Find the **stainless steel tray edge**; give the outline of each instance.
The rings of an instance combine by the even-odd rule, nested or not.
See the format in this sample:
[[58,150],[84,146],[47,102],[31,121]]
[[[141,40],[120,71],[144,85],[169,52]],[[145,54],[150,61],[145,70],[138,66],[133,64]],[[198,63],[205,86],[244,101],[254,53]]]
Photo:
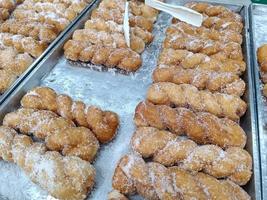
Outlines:
[[258,132],[257,115],[258,115],[255,101],[256,97],[255,90],[254,69],[252,61],[251,50],[251,38],[250,34],[252,29],[251,30],[250,24],[249,9],[247,6],[243,6],[245,7],[245,22],[246,26],[245,28],[246,44],[245,42],[246,48],[247,66],[248,74],[250,74],[250,77],[246,77],[250,79],[250,81],[247,81],[247,86],[249,89],[249,101],[250,99],[249,105],[249,109],[251,117],[251,128],[252,130],[251,139],[248,138],[248,142],[252,142],[251,148],[252,147],[253,148],[252,153],[253,151],[253,172],[254,176],[252,181],[254,182],[255,198],[257,200],[262,198],[261,174],[260,158],[259,147],[259,136]]
[[0,94],[0,106],[5,100],[14,90],[30,73],[40,62],[53,48],[64,36],[75,23],[84,15],[97,0],[92,0],[92,2],[88,4],[86,8],[68,25],[65,30],[60,33],[54,41],[50,44],[49,45],[45,51],[28,67],[26,71],[21,74],[11,86],[10,88],[5,91],[1,96]]
[[251,49],[252,53],[251,62],[253,67],[254,79],[255,99],[255,103],[257,114],[257,126],[258,132],[259,150],[260,160],[261,176],[260,178],[262,186],[262,199],[267,199],[267,182],[266,178],[267,174],[267,161],[266,152],[262,151],[265,149],[266,150],[264,142],[266,143],[267,139],[267,135],[265,134],[264,133],[264,124],[263,119],[261,114],[262,112],[263,105],[261,89],[261,82],[259,72],[259,68],[257,60],[257,49],[256,45],[254,41],[255,33],[254,35],[255,26],[254,21],[253,10],[254,6],[262,6],[267,8],[267,6],[265,5],[252,3],[249,7],[250,21],[250,26],[251,30],[250,33]]

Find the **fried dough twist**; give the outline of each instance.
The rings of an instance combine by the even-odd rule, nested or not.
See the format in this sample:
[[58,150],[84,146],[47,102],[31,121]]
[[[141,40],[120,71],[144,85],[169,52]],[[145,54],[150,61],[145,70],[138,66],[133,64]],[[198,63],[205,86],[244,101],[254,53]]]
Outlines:
[[75,127],[72,121],[71,121],[59,116],[53,112],[49,111],[41,110],[37,110],[26,108],[22,108],[14,112],[9,113],[4,117],[3,124],[7,126],[15,129],[19,131],[24,134],[33,134],[37,138],[45,140],[45,143],[48,149],[55,151],[60,151],[64,155],[72,156],[76,156],[88,161],[93,161],[99,148],[99,144],[93,133],[89,129],[82,127]]
[[[107,32],[103,31],[100,31],[93,29],[86,28],[88,29],[84,29],[76,30],[73,35],[73,40],[78,41],[88,42],[95,45],[100,45],[105,47],[118,48],[128,48],[124,36],[124,34],[118,32],[112,33]],[[135,36],[131,38],[130,44],[130,48],[134,51],[138,53],[142,53],[143,52],[145,48],[145,44],[143,40],[140,38]]]
[[238,14],[223,6],[215,6],[205,3],[198,2],[200,3],[191,2],[193,3],[186,4],[186,6],[203,14],[204,16],[204,20],[202,25],[208,28],[212,28],[218,30],[229,30],[237,32],[237,33],[241,33],[243,29],[242,17]]
[[234,73],[238,75],[241,75],[246,69],[246,65],[244,61],[229,59],[225,57],[221,59],[215,58],[213,56],[209,56],[199,53],[193,53],[186,50],[182,50],[166,49],[164,48],[161,53],[159,57],[158,64],[161,65],[178,65],[186,69],[200,68],[201,69],[220,72],[229,72]]
[[57,32],[60,32],[64,30],[70,22],[70,21],[60,16],[55,13],[51,12],[41,12],[39,13],[33,10],[26,10],[18,8],[14,10],[13,15],[16,20],[29,20],[33,22],[38,22],[48,24],[55,27]]
[[225,150],[215,145],[203,145],[199,146],[193,141],[173,134],[167,131],[162,131],[158,129],[150,127],[141,127],[136,130],[132,138],[131,143],[133,150],[140,154],[145,158],[151,158],[152,156],[154,162],[157,162],[166,166],[170,166],[177,165],[186,170],[192,172],[197,172],[202,171],[216,178],[227,178],[239,185],[245,185],[250,180],[252,172],[252,159],[249,153],[241,148],[237,147],[231,147]]
[[219,180],[206,174],[202,173],[191,174],[179,167],[175,167],[167,168],[158,163],[152,162],[145,163],[145,161],[140,157],[134,154],[128,154],[130,155],[123,156],[118,163],[113,176],[113,182],[112,184],[114,189],[125,195],[129,195],[137,193],[146,199],[151,200],[160,200],[167,199],[171,200],[194,199],[204,200],[209,199],[215,199],[232,200],[236,199],[243,200],[250,199],[249,195],[240,187],[236,184],[229,180]]
[[189,2],[191,3],[187,3],[185,6],[197,11],[198,12],[205,14],[208,16],[212,16],[210,17],[216,16],[220,18],[229,18],[235,21],[242,22],[242,17],[238,14],[234,12],[228,8],[224,6],[216,5],[212,5],[208,3],[202,2]]
[[[104,19],[100,19],[96,18],[98,19],[91,19],[85,22],[85,29],[94,29],[98,31],[103,31],[111,33],[119,33],[124,34],[123,27],[122,25],[118,24],[115,22],[110,20],[108,21],[102,20]],[[138,38],[142,39],[145,44],[151,43],[153,39],[153,34],[147,31],[142,29],[139,27],[131,27],[131,38],[135,38],[130,42],[134,42],[134,39]]]
[[241,116],[245,114],[247,108],[247,104],[238,96],[230,95],[219,93],[213,93],[204,90],[200,91],[195,87],[191,85],[185,84],[178,85],[173,83],[162,82],[160,83],[156,83],[152,84],[148,90],[147,95],[147,100],[148,100],[155,104],[159,104],[174,105],[178,107],[188,107],[196,111],[204,112],[208,112],[215,115],[219,117],[226,117],[235,121],[239,120]]
[[[153,22],[155,22],[157,18],[158,12],[157,10],[141,2],[136,0],[131,0],[133,1],[129,1],[129,9],[131,14],[135,16],[141,16],[152,21]],[[100,4],[99,8],[114,9],[119,8],[120,12],[123,13],[125,12],[125,6],[126,0],[103,0]]]
[[197,36],[191,36],[187,34],[181,33],[180,34],[168,35],[167,36],[164,41],[163,46],[165,48],[180,49],[184,49],[190,51],[194,53],[201,53],[209,56],[218,54],[219,53],[223,53],[227,58],[242,61],[243,59],[243,55],[241,45],[237,43],[233,42],[226,43],[222,43],[218,41],[214,41],[209,39],[202,39]]
[[26,1],[25,3],[18,7],[21,9],[28,10],[32,10],[38,12],[38,13],[43,12],[47,12],[54,13],[58,15],[71,21],[77,16],[77,14],[73,9],[69,9],[64,3],[60,3],[44,2],[38,2],[34,3]]
[[69,40],[64,46],[64,54],[68,60],[69,59],[73,61],[77,61],[79,60],[85,62],[90,62],[97,65],[104,65],[108,67],[116,67],[123,70],[128,71],[135,71],[141,66],[142,62],[140,55],[129,48],[118,48],[108,47],[100,45],[93,45],[93,44],[80,41],[73,40]]
[[40,56],[43,53],[47,46],[45,43],[38,41],[30,37],[26,37],[22,35],[15,35],[7,33],[0,33],[0,40],[3,44],[7,46],[11,46],[15,48],[19,53],[27,53],[36,58]]
[[41,143],[34,143],[30,137],[23,135],[18,135],[14,130],[4,126],[0,127],[0,158],[2,158],[6,161],[13,162],[19,166],[32,181],[44,189],[55,198],[67,200],[78,200],[85,199],[88,193],[92,188],[94,184],[95,174],[95,170],[89,162],[84,161],[77,157],[71,156],[64,156],[64,157],[57,152],[53,151],[47,151],[46,147]]
[[235,42],[241,44],[242,44],[242,35],[233,31],[224,31],[226,30],[219,31],[214,29],[210,29],[202,26],[200,27],[196,27],[191,25],[184,22],[178,22],[177,24],[173,24],[167,28],[166,33],[168,35],[180,34],[181,33],[188,34],[193,36],[197,36],[203,39],[210,39],[215,41],[219,41],[223,43]]
[[98,140],[102,143],[108,142],[114,138],[116,134],[119,124],[119,119],[117,114],[113,112],[109,111],[102,111],[99,107],[91,106],[87,107],[83,102],[79,101],[73,101],[72,98],[66,95],[58,95],[53,89],[46,87],[37,87],[30,91],[22,98],[21,103],[22,107],[29,108],[52,111],[69,120],[74,121],[77,125],[86,127],[91,129],[94,134]]
[[200,69],[183,69],[182,67],[170,66],[164,67],[164,65],[161,65],[154,70],[153,74],[153,78],[154,82],[170,82],[178,84],[190,84],[200,89],[207,89],[213,92],[219,92],[228,94],[233,95],[242,96],[244,93],[246,85],[244,81],[237,75],[232,73],[226,72],[218,72]]
[[223,148],[235,147],[244,148],[246,141],[246,134],[239,124],[230,120],[226,118],[219,118],[211,114],[202,112],[192,112],[191,110],[184,108],[170,108],[169,106],[161,105],[155,105],[146,101],[146,102],[140,102],[136,108],[135,113],[134,120],[137,127],[154,127],[163,130],[169,130],[177,135],[186,135],[186,136],[199,144],[213,144]]
[[51,43],[57,36],[58,32],[55,28],[55,27],[50,25],[38,22],[34,22],[26,20],[7,19],[3,24],[1,24],[0,28],[1,32],[6,32],[14,34],[18,34],[31,37],[36,40],[43,41],[41,42],[47,43]]
[[[93,10],[91,17],[91,19],[94,19],[99,18],[104,20],[107,21],[111,20],[119,24],[123,24],[123,16],[119,8],[114,9],[110,9],[103,7]],[[153,28],[153,21],[150,20],[141,16],[137,16],[131,15],[129,19],[129,23],[131,27],[135,27],[136,26],[141,28],[147,31],[152,32]]]

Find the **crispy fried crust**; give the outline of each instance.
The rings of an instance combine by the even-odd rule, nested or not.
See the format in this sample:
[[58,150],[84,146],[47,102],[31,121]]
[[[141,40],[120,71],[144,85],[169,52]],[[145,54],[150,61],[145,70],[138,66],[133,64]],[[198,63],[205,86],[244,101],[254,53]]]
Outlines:
[[154,162],[157,162],[167,166],[177,165],[190,172],[197,172],[202,171],[216,178],[227,178],[239,185],[245,185],[250,180],[252,167],[252,159],[249,153],[241,148],[237,147],[230,147],[224,150],[215,145],[198,145],[192,140],[175,135],[170,132],[161,130],[151,127],[139,127],[135,132],[132,138],[131,143],[133,150],[140,154],[145,158],[152,158]]
[[119,162],[115,170],[113,177],[113,188],[125,195],[129,195],[135,193],[139,194],[146,199],[152,200],[167,199],[173,200],[182,199],[215,199],[219,196],[225,200],[239,199],[244,200],[250,199],[249,195],[240,187],[231,181],[229,180],[219,180],[206,174],[202,173],[191,174],[180,167],[175,167],[167,168],[158,163],[152,162],[145,163],[143,159],[135,154],[130,154],[122,157]]
[[107,47],[100,45],[93,45],[93,44],[80,41],[73,40],[69,40],[64,46],[64,53],[66,58],[71,60],[76,61],[90,62],[97,65],[104,65],[108,67],[116,67],[123,70],[128,71],[136,71],[140,67],[142,63],[141,56],[137,53],[133,51],[129,48],[119,48]]
[[219,31],[214,29],[210,29],[203,26],[199,27],[196,27],[191,25],[184,22],[179,22],[175,24],[173,24],[167,28],[166,32],[166,36],[167,35],[181,34],[182,33],[194,36],[197,36],[203,39],[208,39],[221,42],[224,43],[234,42],[237,43],[242,44],[242,35],[234,31],[229,30],[225,30]]
[[165,48],[180,49],[184,49],[190,51],[194,53],[201,53],[210,56],[215,56],[220,53],[224,54],[227,58],[235,60],[242,61],[243,59],[243,55],[241,47],[241,45],[235,42],[223,43],[219,41],[216,41],[208,39],[204,39],[198,36],[193,36],[183,33],[178,33],[180,34],[168,35],[167,35],[164,41],[163,46]]
[[226,118],[219,118],[209,113],[195,112],[185,108],[170,108],[169,106],[161,105],[155,105],[151,103],[147,102],[140,102],[136,108],[135,113],[134,120],[137,127],[154,127],[163,130],[169,130],[177,135],[187,135],[191,139],[200,144],[214,144],[223,148],[236,147],[244,148],[246,142],[246,135],[243,129],[236,123]]
[[64,95],[58,95],[53,89],[46,87],[37,87],[30,91],[23,97],[21,101],[21,105],[26,108],[30,108],[37,109],[54,111],[66,119],[74,121],[77,125],[86,127],[91,129],[94,134],[101,143],[109,142],[111,140],[115,137],[119,124],[119,119],[117,114],[113,112],[109,111],[102,111],[99,107],[91,106],[87,107],[83,102],[79,101],[73,101],[70,96]]
[[85,199],[88,193],[92,188],[94,184],[95,174],[95,170],[89,162],[84,161],[77,157],[71,156],[64,156],[64,157],[57,152],[53,151],[48,151],[42,143],[34,143],[30,137],[23,135],[18,135],[13,129],[3,126],[0,129],[0,157],[6,161],[13,162],[19,166],[33,182],[40,186],[56,198],[67,200],[78,200]]
[[37,138],[45,140],[46,146],[51,150],[62,152],[63,155],[76,156],[88,161],[93,161],[99,148],[99,144],[93,133],[89,129],[82,127],[75,127],[72,121],[71,121],[59,116],[51,111],[37,110],[26,108],[22,108],[14,112],[8,114],[4,117],[3,124],[7,126],[15,129],[19,131],[24,134],[32,134]]
[[178,50],[170,49],[166,49],[164,48],[161,53],[158,62],[159,68],[161,64],[165,67],[170,66],[179,66],[185,69],[193,69],[197,68],[205,70],[221,72],[228,72],[240,75],[246,70],[246,65],[244,61],[235,60],[227,58],[222,53],[220,57],[208,56],[204,54],[198,53],[193,53],[189,51],[180,49]]
[[244,81],[237,75],[232,73],[226,72],[219,72],[200,69],[184,69],[178,66],[166,66],[162,65],[156,68],[153,73],[153,78],[154,82],[170,82],[178,84],[190,84],[200,89],[207,89],[212,92],[219,92],[228,94],[233,95],[242,96],[244,93],[246,85]]
[[150,86],[147,93],[147,100],[148,100],[155,104],[164,105],[173,105],[177,107],[188,107],[196,111],[204,112],[208,112],[215,115],[219,117],[226,117],[235,121],[239,120],[241,116],[245,114],[247,107],[246,103],[238,96],[230,95],[219,93],[212,93],[208,91],[203,90],[199,90],[195,87],[191,85],[185,84],[178,85],[173,83],[165,82],[155,83]]

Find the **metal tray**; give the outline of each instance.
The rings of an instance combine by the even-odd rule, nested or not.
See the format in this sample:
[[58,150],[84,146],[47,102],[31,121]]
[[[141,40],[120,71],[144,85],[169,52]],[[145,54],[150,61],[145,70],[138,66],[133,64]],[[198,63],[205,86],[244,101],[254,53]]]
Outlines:
[[46,49],[39,57],[35,59],[33,63],[28,67],[26,71],[22,73],[10,87],[1,95],[0,96],[0,106],[3,102],[12,92],[21,82],[40,62],[53,48],[63,37],[70,29],[76,22],[78,22],[82,15],[87,12],[91,5],[95,3],[96,0],[91,0],[93,1],[89,4],[87,6],[71,23],[67,26],[65,30],[60,33],[57,37]]
[[[164,39],[166,29],[169,25],[172,17],[165,13],[160,13],[153,32],[155,36],[154,42],[148,46],[142,55],[143,61],[143,65],[136,73],[124,74],[115,69],[107,69],[102,67],[89,64],[74,63],[67,61],[64,57],[62,48],[65,42],[71,37],[74,30],[83,27],[84,22],[87,20],[91,11],[98,4],[94,4],[69,31],[52,49],[38,65],[20,85],[13,92],[0,107],[0,120],[8,113],[19,107],[20,100],[27,91],[36,86],[43,85],[51,87],[60,93],[64,93],[69,95],[75,99],[83,100],[85,103],[97,105],[103,108],[117,112],[119,114],[121,122],[117,137],[110,143],[102,146],[94,164],[97,171],[96,184],[88,199],[98,200],[101,199],[107,199],[107,193],[112,190],[111,183],[114,170],[117,162],[121,156],[129,152],[129,142],[135,127],[133,122],[133,118],[135,107],[140,101],[144,100],[148,86],[152,83],[151,74],[156,65],[158,56],[161,50],[161,45]],[[250,152],[253,157],[253,164],[254,172],[251,180],[245,187],[246,191],[252,196],[252,199],[261,199],[261,193],[259,163],[258,142],[256,124],[256,116],[254,104],[253,83],[250,61],[248,25],[248,12],[247,7],[240,5],[230,5],[222,4],[238,12],[243,16],[245,24],[243,49],[247,64],[247,70],[243,77],[247,84],[247,88],[244,98],[248,104],[248,109],[245,116],[241,120],[241,125],[246,131],[248,138],[246,149]],[[47,194],[37,186],[32,184],[18,168],[13,164],[1,161],[0,164],[0,194],[11,199],[47,199]],[[180,1],[179,4],[183,4],[190,1]],[[137,196],[132,199],[141,199]],[[172,0],[168,2],[176,2],[178,1]],[[15,185],[16,190],[12,189]]]
[[262,185],[262,193],[263,199],[267,199],[267,125],[267,105],[266,98],[263,97],[261,89],[263,85],[260,79],[259,66],[257,60],[257,50],[262,44],[267,43],[267,5],[257,4],[252,4],[249,9],[250,13],[250,25],[252,30],[251,33],[251,43],[253,51],[253,59],[252,61],[254,65],[253,69],[254,69],[256,101],[257,110],[258,114],[258,119],[259,141],[260,153]]

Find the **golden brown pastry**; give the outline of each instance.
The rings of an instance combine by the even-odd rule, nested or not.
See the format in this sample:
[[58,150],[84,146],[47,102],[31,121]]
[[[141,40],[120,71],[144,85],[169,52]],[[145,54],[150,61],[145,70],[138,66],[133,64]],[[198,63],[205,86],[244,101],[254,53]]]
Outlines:
[[48,24],[37,22],[33,22],[26,19],[26,20],[7,19],[3,24],[1,24],[0,28],[1,32],[6,32],[14,34],[18,34],[31,37],[34,39],[39,40],[46,43],[51,43],[57,36],[58,32],[54,26]]
[[[156,9],[152,8],[141,2],[136,0],[132,0],[130,1],[129,2],[129,12],[133,15],[137,16],[141,16],[155,22],[157,18],[158,12]],[[126,0],[102,0],[102,2],[100,4],[99,8],[114,9],[119,8],[120,12],[123,13],[125,12],[125,6]]]
[[153,73],[153,78],[154,82],[170,82],[178,84],[190,84],[200,89],[207,89],[212,92],[219,92],[228,94],[233,95],[242,96],[245,90],[246,85],[244,81],[237,75],[232,73],[226,72],[218,72],[200,69],[183,69],[182,67],[170,66],[164,67],[164,65],[161,65],[155,69]]
[[11,46],[15,48],[19,53],[27,53],[36,58],[40,56],[44,51],[47,47],[46,43],[40,42],[30,37],[26,37],[22,35],[15,35],[7,33],[0,33],[0,40],[2,43],[3,44],[7,46]]
[[[86,21],[84,29],[93,29],[97,31],[102,31],[110,33],[119,33],[124,34],[123,27],[124,26],[120,25],[113,21],[105,21],[102,19],[95,18],[97,19],[91,19],[87,21]],[[140,39],[146,44],[151,43],[153,39],[153,37],[152,33],[149,32],[140,28],[141,27],[131,27],[131,36],[130,38],[132,39],[131,43],[138,42],[134,40],[140,40]]]
[[190,139],[191,139],[199,144],[213,144],[223,148],[235,147],[244,148],[246,141],[246,134],[239,124],[230,120],[226,118],[219,118],[211,114],[202,112],[193,112],[186,108],[172,108],[168,106],[162,105],[155,105],[149,102],[145,101],[138,104],[136,108],[135,113],[134,120],[137,127],[153,127],[157,128],[161,130],[168,130],[177,135],[186,135]]
[[247,107],[246,103],[238,96],[230,95],[219,93],[212,93],[208,91],[201,91],[192,85],[184,84],[179,85],[172,83],[164,82],[156,83],[152,84],[148,90],[147,95],[147,100],[148,100],[155,104],[164,105],[162,104],[169,105],[174,105],[177,107],[188,107],[196,111],[204,112],[208,112],[215,115],[219,117],[226,117],[230,119],[235,121],[239,120],[241,116],[245,114]]
[[208,28],[213,28],[217,30],[230,30],[235,31],[239,33],[241,33],[243,29],[242,17],[238,14],[223,6],[214,6],[210,4],[206,3],[198,2],[199,3],[192,2],[185,5],[192,9],[193,9],[203,14],[204,15],[204,19],[203,26],[205,26]]
[[[128,48],[128,47],[125,40],[124,34],[120,33],[111,33],[103,31],[99,31],[94,29],[90,29],[88,28],[86,29],[82,29],[74,31],[73,37],[72,39],[76,41],[79,41],[88,42],[94,45],[100,45],[104,47],[117,48]],[[145,45],[144,41],[140,38],[135,36],[131,38],[130,44],[130,48],[134,51],[141,54],[144,50],[145,49]]]
[[194,199],[204,200],[209,199],[217,199],[232,200],[236,199],[243,200],[249,200],[250,198],[248,194],[240,187],[231,181],[229,180],[219,180],[213,177],[203,173],[192,174],[179,167],[175,167],[167,168],[160,164],[159,163],[151,162],[146,163],[142,158],[135,154],[130,154],[122,157],[116,167],[113,177],[112,185],[114,189],[125,195],[131,195],[137,193],[146,199],[151,200],[162,200],[167,199],[171,200]]
[[93,133],[88,129],[84,127],[75,127],[72,121],[65,119],[50,111],[40,110],[36,110],[28,108],[22,108],[14,112],[9,113],[4,117],[3,124],[7,126],[15,129],[19,131],[24,134],[32,134],[37,138],[45,140],[45,145],[51,150],[60,152],[64,155],[72,156],[76,156],[81,158],[90,162],[93,161],[99,148],[99,144]]
[[[106,7],[103,7],[93,10],[91,17],[91,19],[101,18],[102,19],[106,21],[112,20],[113,21],[119,24],[123,24],[123,16],[119,8],[112,9],[104,8]],[[141,28],[147,31],[152,32],[153,28],[153,21],[150,20],[141,16],[136,16],[132,15],[129,19],[129,23],[131,27],[135,27],[136,26]]]
[[135,132],[131,140],[132,149],[145,158],[152,158],[154,162],[157,162],[166,166],[170,166],[177,165],[186,170],[192,172],[198,172],[202,171],[216,178],[227,178],[239,185],[245,185],[250,180],[252,172],[252,159],[249,153],[241,148],[237,147],[231,147],[224,150],[215,145],[198,145],[192,140],[183,138],[183,137],[175,135],[170,132],[161,130],[151,127],[139,127]]
[[225,57],[215,58],[212,56],[210,57],[206,55],[199,53],[193,53],[186,50],[182,50],[166,49],[164,48],[161,53],[159,57],[158,64],[161,65],[170,65],[181,66],[182,68],[189,69],[198,68],[211,71],[224,72],[230,72],[235,74],[240,75],[246,70],[246,65],[244,61],[230,59]]
[[224,30],[220,31],[214,29],[210,29],[203,26],[199,27],[196,27],[191,25],[184,22],[179,22],[175,24],[173,24],[167,28],[166,33],[168,35],[180,34],[181,33],[188,34],[193,36],[197,36],[203,39],[210,39],[215,41],[219,41],[223,43],[235,42],[241,44],[243,39],[241,34],[238,33],[230,30],[228,31]]
[[95,170],[89,162],[84,161],[77,157],[71,156],[63,156],[59,153],[54,151],[47,151],[46,147],[41,143],[34,143],[30,137],[23,135],[18,135],[14,130],[4,126],[0,127],[0,157],[6,161],[13,162],[19,166],[32,181],[41,187],[54,197],[59,199],[70,200],[81,200],[86,198],[87,194],[92,188],[94,184],[95,174]]
[[79,101],[73,101],[72,98],[66,95],[58,95],[53,89],[46,87],[37,87],[30,91],[22,98],[21,103],[22,107],[26,108],[30,108],[43,110],[47,110],[55,112],[66,119],[74,121],[77,125],[86,127],[91,129],[95,135],[98,140],[102,143],[108,142],[114,138],[117,132],[119,124],[119,119],[117,114],[113,112],[109,111],[102,111],[99,107],[91,106],[87,107],[83,102]]
[[97,65],[104,65],[107,67],[113,68],[116,67],[123,70],[131,72],[132,71],[136,71],[140,67],[142,63],[141,56],[137,53],[133,51],[129,48],[121,48],[105,47],[101,45],[94,45],[90,43],[80,41],[70,40],[64,45],[64,54],[66,58],[73,61],[77,61],[90,62]]
[[222,43],[218,41],[214,41],[209,39],[203,39],[197,36],[191,36],[187,34],[183,33],[179,33],[181,34],[167,35],[164,41],[163,46],[165,48],[180,49],[184,49],[190,51],[194,53],[201,53],[210,56],[215,55],[221,52],[226,55],[226,57],[230,59],[242,61],[243,59],[243,55],[241,47],[241,45],[237,43],[233,42],[226,43]]
[[13,15],[16,20],[29,20],[33,22],[38,22],[48,24],[56,27],[57,32],[60,32],[64,30],[70,22],[70,21],[60,16],[55,13],[51,12],[39,12],[41,13],[36,12],[33,10],[27,10],[18,8],[13,11]]

